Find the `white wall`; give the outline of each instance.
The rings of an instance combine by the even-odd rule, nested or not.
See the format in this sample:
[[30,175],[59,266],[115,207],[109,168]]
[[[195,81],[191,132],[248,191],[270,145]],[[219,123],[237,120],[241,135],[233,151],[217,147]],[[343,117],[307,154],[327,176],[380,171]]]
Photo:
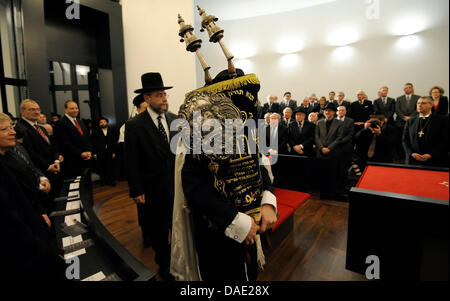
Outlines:
[[[347,99],[355,100],[357,89],[364,89],[371,99],[376,98],[376,93],[381,86],[386,85],[390,87],[390,96],[396,97],[402,94],[404,82],[414,82],[416,94],[426,95],[431,87],[435,85],[443,86],[448,96],[449,86],[449,0],[380,0],[379,15],[377,19],[369,19],[367,14],[369,7],[366,0],[338,0],[330,3],[298,10],[243,19],[231,20],[230,16],[225,17],[226,21],[221,20],[221,11],[216,9],[225,3],[214,0],[195,0],[206,12],[219,18],[217,24],[225,30],[225,42],[236,57],[246,57],[246,61],[234,60],[237,66],[241,66],[245,73],[256,73],[261,81],[260,101],[264,101],[268,94],[278,95],[280,100],[285,91],[292,91],[294,99],[299,100],[314,92],[319,96],[328,96],[329,90],[344,91]],[[209,43],[207,34],[199,32],[200,26],[198,14],[195,10],[196,17],[195,32],[203,41],[202,50],[208,63],[212,66],[211,73],[213,77],[220,71],[226,68],[226,60],[218,45]],[[414,20],[408,29],[417,27],[415,38],[416,46],[401,50],[398,43],[402,37],[393,33],[399,22],[409,19]],[[343,36],[354,41],[349,45],[352,55],[345,59],[335,57],[336,46],[331,45],[330,40],[341,28],[350,32]],[[196,62],[198,86],[203,85],[203,72]],[[287,55],[279,52],[292,53],[293,61],[283,61]],[[279,5],[286,4],[280,0]]]
[[186,52],[184,44],[180,43],[178,34],[179,28],[177,20],[179,12],[187,22],[193,23],[193,0],[172,0],[168,1],[146,0],[122,0],[126,71],[129,107],[129,113],[132,109],[132,101],[135,96],[134,90],[141,88],[141,75],[147,72],[160,72],[166,86],[174,86],[174,88],[167,91],[170,95],[169,102],[169,110],[177,114],[179,106],[183,103],[185,93],[196,88],[194,55]]

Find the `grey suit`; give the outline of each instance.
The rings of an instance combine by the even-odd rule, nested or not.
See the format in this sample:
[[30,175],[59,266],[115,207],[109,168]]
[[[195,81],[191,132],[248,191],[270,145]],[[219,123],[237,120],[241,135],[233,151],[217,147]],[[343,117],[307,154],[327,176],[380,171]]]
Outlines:
[[[315,141],[317,148],[317,158],[332,158],[336,157],[339,153],[340,149],[340,145],[343,137],[343,122],[336,119],[333,120],[331,124],[328,133],[326,126],[326,119],[322,119],[317,122],[317,125],[315,131]],[[331,151],[328,155],[324,155],[321,150],[325,147],[329,148]]]
[[415,95],[413,94],[410,101],[408,102],[405,95],[398,97],[396,103],[395,107],[395,111],[397,115],[396,122],[396,126],[399,127],[404,127],[404,126],[406,122],[402,119],[406,116],[413,117],[417,115],[418,115],[417,110],[417,105],[416,107],[417,102],[420,97],[421,96]]
[[395,112],[395,99],[388,97],[386,97],[386,104],[384,104],[382,98],[379,98],[374,101],[374,110],[375,114],[383,114],[389,121],[391,124],[394,121],[393,116]]

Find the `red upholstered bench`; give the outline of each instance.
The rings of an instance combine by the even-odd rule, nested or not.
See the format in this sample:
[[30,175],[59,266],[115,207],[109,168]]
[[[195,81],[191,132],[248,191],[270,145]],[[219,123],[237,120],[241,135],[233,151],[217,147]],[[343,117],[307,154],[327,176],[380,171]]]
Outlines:
[[279,215],[278,221],[272,230],[274,231],[306,201],[310,196],[310,194],[278,188],[274,188],[275,195],[277,199],[277,204]]
[[284,189],[276,188],[274,190],[277,201],[277,208],[279,215],[276,225],[273,227],[271,232],[268,238],[268,256],[276,248],[293,229],[294,222],[293,221],[293,217],[295,212],[311,195],[306,193],[295,191],[288,190]]

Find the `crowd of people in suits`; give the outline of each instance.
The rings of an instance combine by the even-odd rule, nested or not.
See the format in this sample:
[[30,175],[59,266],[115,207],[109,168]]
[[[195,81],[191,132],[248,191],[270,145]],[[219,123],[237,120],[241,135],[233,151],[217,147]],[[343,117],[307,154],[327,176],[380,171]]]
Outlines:
[[61,251],[56,246],[54,227],[49,216],[55,209],[54,199],[59,196],[63,181],[79,176],[85,168],[91,167],[99,173],[103,184],[114,185],[112,161],[115,157],[118,136],[113,128],[108,128],[108,119],[101,117],[97,128],[89,129],[87,124],[78,118],[79,111],[77,103],[71,100],[66,101],[64,108],[65,113],[62,118],[56,114],[52,114],[51,121],[47,123],[47,116],[40,111],[39,103],[28,98],[20,103],[20,117],[16,118],[10,114],[0,113],[0,167],[1,181],[0,190],[3,222],[7,233],[11,233],[9,248],[1,248],[6,258],[17,259],[7,261],[6,270],[12,275],[19,273],[28,273],[32,276],[65,280],[65,264]]
[[[276,96],[268,95],[266,104],[258,106],[258,118],[266,119],[266,142],[275,132],[278,137],[277,150],[269,149],[266,154],[275,155],[290,155],[334,159],[336,165],[337,187],[330,187],[330,194],[324,193],[324,198],[345,197],[343,186],[348,178],[348,171],[353,171],[352,175],[360,176],[367,162],[402,163],[419,165],[448,167],[448,122],[449,104],[442,88],[436,86],[430,89],[429,95],[424,97],[414,94],[413,84],[407,82],[404,86],[404,94],[395,99],[388,96],[389,88],[384,86],[379,89],[377,98],[373,101],[369,100],[365,92],[361,90],[357,92],[357,100],[352,102],[345,100],[345,93],[331,91],[328,98],[322,97],[318,100],[315,94],[304,98],[301,103],[294,101],[290,92],[285,93],[282,101],[278,102]],[[422,125],[423,117],[429,120]]]
[[[24,271],[43,277],[64,279],[65,263],[55,243],[52,223],[48,215],[54,208],[54,199],[59,193],[63,180],[77,177],[86,167],[92,167],[99,173],[102,185],[114,185],[116,172],[115,167],[119,167],[118,175],[126,175],[130,189],[130,196],[138,203],[139,223],[143,230],[144,246],[154,246],[163,277],[170,280],[167,238],[170,234],[173,191],[164,188],[173,186],[174,172],[174,155],[170,151],[168,143],[175,134],[169,130],[169,125],[177,116],[167,112],[167,99],[162,81],[159,77],[160,84],[137,95],[133,102],[138,113],[146,111],[154,113],[139,115],[127,122],[120,132],[109,126],[107,118],[100,118],[97,128],[92,129],[78,118],[79,110],[76,101],[68,100],[65,104],[63,117],[53,113],[49,123],[36,101],[28,99],[21,102],[19,119],[0,112],[0,194],[2,221],[12,248],[2,248],[2,255],[13,260],[8,261],[5,268],[12,274]],[[328,99],[321,97],[319,101],[315,95],[304,98],[300,104],[291,98],[291,93],[287,92],[279,103],[276,96],[268,96],[266,105],[258,106],[258,117],[266,120],[268,142],[275,137],[277,144],[276,149],[263,149],[267,155],[290,155],[331,159],[336,175],[335,187],[329,187],[323,191],[323,198],[331,199],[341,194],[350,169],[353,165],[359,166],[359,173],[368,161],[381,162],[401,162],[418,165],[448,167],[448,100],[441,87],[432,87],[429,96],[422,97],[415,94],[411,82],[404,85],[405,94],[395,99],[388,97],[388,87],[382,87],[376,100],[370,101],[364,91],[357,91],[357,100],[353,102],[346,101],[344,92],[330,92]],[[127,169],[121,164],[113,164],[116,159],[123,161],[123,156],[127,157]],[[25,254],[30,249],[34,250],[32,256]],[[155,202],[155,198],[168,200],[164,202]]]

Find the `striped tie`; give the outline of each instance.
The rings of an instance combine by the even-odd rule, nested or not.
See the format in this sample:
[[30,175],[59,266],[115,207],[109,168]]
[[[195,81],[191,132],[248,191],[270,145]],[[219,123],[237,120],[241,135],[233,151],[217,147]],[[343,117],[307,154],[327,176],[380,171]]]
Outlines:
[[36,123],[35,126],[35,128],[42,138],[49,144],[50,144],[50,142],[48,138],[40,127],[40,125],[39,127]]

